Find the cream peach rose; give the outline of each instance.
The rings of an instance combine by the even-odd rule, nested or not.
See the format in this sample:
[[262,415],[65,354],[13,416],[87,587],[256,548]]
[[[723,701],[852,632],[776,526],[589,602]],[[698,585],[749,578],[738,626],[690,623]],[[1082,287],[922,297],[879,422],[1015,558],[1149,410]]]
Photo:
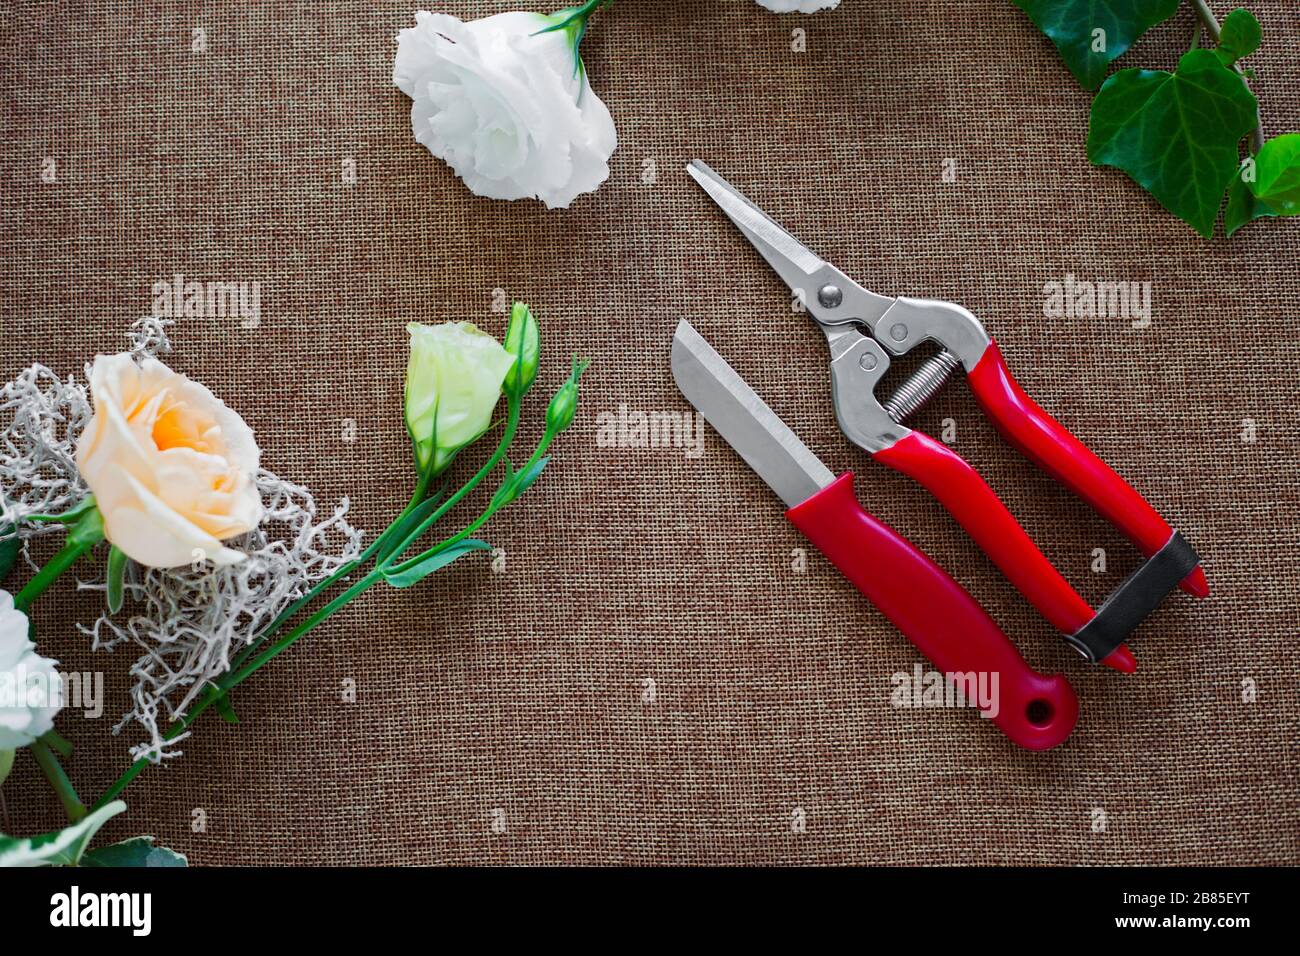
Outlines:
[[158,568],[178,567],[204,558],[222,566],[242,561],[244,554],[221,543],[255,528],[262,517],[261,500],[254,481],[260,454],[250,427],[209,390],[150,357],[137,361],[128,354],[95,357],[90,377],[95,414],[77,443],[77,466],[96,500],[107,540],[140,564]]

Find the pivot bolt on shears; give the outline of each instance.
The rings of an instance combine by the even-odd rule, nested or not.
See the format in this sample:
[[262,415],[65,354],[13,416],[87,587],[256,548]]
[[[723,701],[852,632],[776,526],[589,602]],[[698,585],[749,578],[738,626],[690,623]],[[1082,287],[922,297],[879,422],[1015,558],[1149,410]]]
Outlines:
[[[837,419],[846,436],[876,460],[920,482],[943,504],[1005,576],[1086,659],[1132,673],[1137,663],[1123,641],[1176,586],[1197,597],[1208,596],[1208,585],[1197,554],[1142,496],[1027,395],[1011,375],[997,345],[974,314],[951,302],[880,295],[870,291],[812,252],[700,160],[685,167],[804,304],[826,338],[831,358],[831,383]],[[997,430],[1035,464],[1078,495],[1136,546],[1146,560],[1095,611],[1062,577],[975,469],[948,447],[904,423],[938,393],[958,367],[965,372],[972,393]],[[903,355],[925,341],[939,348],[884,402],[875,393],[894,356]]]

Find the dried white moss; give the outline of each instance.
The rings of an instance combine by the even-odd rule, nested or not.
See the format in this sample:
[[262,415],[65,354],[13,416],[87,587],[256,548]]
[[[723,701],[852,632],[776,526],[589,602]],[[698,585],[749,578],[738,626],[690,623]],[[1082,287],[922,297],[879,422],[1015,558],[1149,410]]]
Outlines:
[[57,525],[21,524],[28,515],[41,513],[54,514],[68,510],[88,493],[75,465],[74,440],[91,418],[91,410],[85,387],[71,379],[62,380],[50,369],[37,363],[24,370],[13,380],[0,387],[0,515],[4,538],[19,533],[26,537],[57,531]]
[[[255,479],[266,509],[262,525],[229,544],[249,555],[245,561],[223,568],[148,569],[132,564],[127,570],[125,607],[114,619],[106,611],[91,626],[77,625],[97,650],[133,646],[141,653],[132,665],[131,707],[113,729],[115,734],[134,724],[146,738],[131,748],[132,757],[157,761],[180,754],[175,746],[186,734],[166,742],[161,737],[172,720],[184,714],[209,682],[229,670],[232,658],[256,639],[278,615],[312,585],[361,552],[362,533],[347,522],[347,498],[322,516],[309,490],[261,469]],[[35,537],[58,530],[57,526],[24,520],[29,514],[65,512],[88,493],[75,467],[75,440],[92,417],[86,387],[70,378],[64,382],[45,366],[33,365],[0,389],[0,485],[3,528],[22,539],[24,556]],[[148,318],[137,321],[128,334],[133,355],[158,355],[171,351],[165,328],[171,320]],[[104,591],[103,564],[90,559],[76,565],[73,572],[94,571],[94,580],[79,582],[78,587]]]

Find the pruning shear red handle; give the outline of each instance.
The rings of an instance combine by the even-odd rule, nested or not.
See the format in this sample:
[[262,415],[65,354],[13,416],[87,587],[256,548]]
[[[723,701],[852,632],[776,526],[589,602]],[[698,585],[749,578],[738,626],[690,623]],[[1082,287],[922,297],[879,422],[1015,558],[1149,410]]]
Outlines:
[[[918,481],[936,496],[1013,583],[1058,630],[1073,635],[1091,621],[1096,613],[1053,567],[985,481],[962,457],[923,433],[913,431],[872,455],[876,460]],[[1154,556],[1171,541],[1175,533],[1148,502],[1076,438],[1032,401],[1013,379],[995,343],[991,343],[969,379],[972,392],[1001,434],[1036,464],[1075,492],[1130,540],[1147,559]],[[1179,583],[1183,589],[1201,598],[1209,593],[1203,570],[1197,567]],[[1121,661],[1125,652],[1115,649]]]
[[[832,378],[838,418],[847,435],[879,461],[918,481],[935,495],[1024,596],[1088,659],[1131,673],[1137,665],[1123,640],[1175,585],[1202,595],[1208,590],[1195,553],[1136,491],[1026,395],[1010,374],[998,348],[972,314],[951,303],[900,297],[879,313],[871,337],[850,326],[821,324],[832,351]],[[1126,580],[1096,612],[1052,565],[980,475],[956,452],[901,423],[934,394],[958,365],[967,370],[973,394],[1000,432],[1037,464],[1076,492],[1134,542],[1153,567]],[[882,340],[897,355],[924,341],[936,341],[943,349],[919,368],[885,404],[875,399],[875,390],[891,361]]]
[[[1145,558],[1151,558],[1169,543],[1174,530],[1139,493],[1029,397],[1012,376],[996,343],[991,340],[982,359],[967,377],[972,393],[1000,433],[1029,459],[1075,493],[1132,542]],[[1198,566],[1179,583],[1182,590],[1200,599],[1209,595],[1208,584],[1203,569]]]
[[1070,683],[1061,675],[1046,676],[1035,673],[989,615],[957,582],[915,546],[862,509],[854,493],[852,473],[845,473],[820,491],[787,511],[787,518],[949,679],[973,679],[976,674],[996,674],[998,683],[993,706],[982,712],[1014,742],[1031,750],[1049,749],[1066,740],[1078,720],[1078,702]]
[[[1137,666],[1123,640],[1174,586],[1203,597],[1209,591],[1195,551],[1129,485],[1025,394],[1010,374],[996,345],[974,315],[954,303],[879,295],[868,290],[813,253],[698,159],[686,168],[794,291],[825,335],[831,355],[832,385],[837,418],[848,437],[878,460],[917,480],[935,495],[1025,597],[1087,658],[1129,672]],[[978,402],[1004,436],[1044,470],[1066,484],[1133,541],[1148,560],[1095,611],[1056,570],[977,472],[959,454],[902,424],[939,391],[958,366],[964,368]],[[926,341],[940,348],[883,403],[874,394],[891,361]]]

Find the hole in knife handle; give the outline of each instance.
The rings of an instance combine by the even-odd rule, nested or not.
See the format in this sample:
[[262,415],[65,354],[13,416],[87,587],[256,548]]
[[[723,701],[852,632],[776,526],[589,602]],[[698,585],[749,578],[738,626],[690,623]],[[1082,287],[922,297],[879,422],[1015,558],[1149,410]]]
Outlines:
[[1055,714],[1054,708],[1047,699],[1033,699],[1027,704],[1025,714],[1027,720],[1036,727],[1045,727],[1050,723]]

